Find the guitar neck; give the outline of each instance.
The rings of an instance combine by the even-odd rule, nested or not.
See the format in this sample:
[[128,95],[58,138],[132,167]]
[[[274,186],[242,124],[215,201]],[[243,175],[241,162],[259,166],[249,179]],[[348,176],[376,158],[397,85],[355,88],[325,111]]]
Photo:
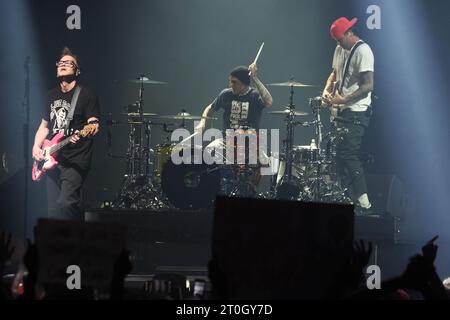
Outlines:
[[96,129],[97,127],[93,124],[88,124],[80,131],[78,131],[75,133],[49,148],[49,154],[55,153],[56,152],[65,146],[69,143],[70,143],[70,139],[75,136],[82,137],[87,137],[93,133]]
[[338,81],[334,81],[333,84],[332,92],[331,95],[333,96],[337,93],[339,93],[338,89],[339,91],[340,82]]
[[[50,147],[49,152],[51,154],[52,154],[58,151],[69,143],[72,136],[69,136],[60,142]],[[74,135],[76,135],[75,133]]]

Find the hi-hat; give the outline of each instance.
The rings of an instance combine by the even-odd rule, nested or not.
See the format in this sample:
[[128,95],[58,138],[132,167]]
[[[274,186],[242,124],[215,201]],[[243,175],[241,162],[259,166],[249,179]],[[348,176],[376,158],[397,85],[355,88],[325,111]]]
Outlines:
[[148,77],[144,76],[141,76],[134,79],[127,80],[127,82],[131,83],[144,84],[167,84],[167,82],[158,81],[154,80],[150,80]]
[[177,120],[200,120],[204,119],[209,120],[217,120],[217,118],[213,117],[194,116],[186,112],[180,112],[179,114],[173,115],[160,116],[160,118],[166,119]]
[[[141,114],[136,112],[134,113],[124,113],[124,115],[126,115],[130,117],[137,117],[141,116]],[[157,116],[157,114],[156,113],[152,113],[144,112],[143,114],[142,112],[142,116]]]
[[296,116],[306,116],[309,114],[304,112],[291,111],[291,109],[287,108],[283,110],[280,110],[268,112],[269,114],[282,115],[288,115],[292,112],[293,115]]
[[315,87],[312,85],[305,84],[291,80],[290,81],[279,83],[272,83],[267,85],[270,86],[274,86],[291,87]]

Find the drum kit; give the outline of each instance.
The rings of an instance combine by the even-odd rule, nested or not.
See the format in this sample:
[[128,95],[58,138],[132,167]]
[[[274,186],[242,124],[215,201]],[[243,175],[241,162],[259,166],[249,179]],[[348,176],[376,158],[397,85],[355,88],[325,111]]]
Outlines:
[[[211,117],[194,116],[181,109],[180,113],[173,115],[159,115],[155,113],[144,112],[144,90],[146,85],[166,85],[166,82],[152,80],[144,75],[138,77],[125,82],[139,85],[137,102],[128,105],[123,115],[127,117],[127,121],[117,121],[110,118],[107,120],[108,156],[125,159],[126,167],[119,191],[110,206],[115,209],[134,209],[138,210],[149,209],[153,210],[171,208],[195,209],[207,206],[207,202],[219,192],[219,184],[218,172],[212,171],[204,166],[192,165],[184,165],[176,166],[170,160],[174,145],[169,143],[161,143],[156,146],[156,151],[151,148],[152,127],[157,126],[162,127],[165,133],[173,132],[168,128],[174,124],[167,121],[179,122],[178,128],[185,128],[187,121],[206,119],[216,119]],[[125,156],[117,156],[112,153],[112,142],[111,127],[124,124],[129,126],[128,134],[127,149]],[[211,192],[216,193],[212,197]]]
[[[321,119],[322,102],[321,97],[308,98],[308,103],[313,115],[313,121],[297,121],[298,117],[304,117],[309,115],[308,113],[295,111],[294,98],[294,89],[313,87],[309,85],[298,82],[292,78],[288,82],[267,84],[270,86],[289,87],[289,105],[282,110],[269,112],[269,114],[285,116],[286,138],[283,142],[283,152],[279,157],[279,162],[278,174],[273,184],[275,186],[270,195],[271,197],[290,200],[324,202],[331,203],[348,203],[352,201],[346,196],[347,190],[340,185],[336,170],[336,148],[345,133],[333,125],[332,130],[325,135],[323,133],[323,123]],[[310,145],[294,145],[294,134],[296,126],[309,127],[315,128],[315,133]]]
[[[110,206],[115,209],[154,210],[172,208],[188,210],[197,210],[211,207],[217,194],[225,194],[231,196],[251,196],[265,198],[277,198],[293,200],[349,203],[345,190],[340,186],[336,173],[336,145],[345,133],[334,130],[324,135],[320,114],[321,108],[321,98],[312,98],[308,99],[314,120],[305,122],[297,121],[300,117],[308,116],[308,113],[295,110],[294,99],[294,88],[314,87],[292,80],[285,82],[268,84],[268,86],[285,87],[290,88],[289,105],[282,110],[269,112],[270,115],[284,117],[286,129],[286,138],[283,142],[282,152],[271,157],[277,165],[277,173],[272,178],[270,191],[261,192],[256,191],[260,179],[258,166],[243,164],[230,166],[212,164],[186,164],[176,165],[170,159],[176,145],[169,143],[157,144],[155,150],[151,148],[152,127],[157,126],[162,127],[165,133],[170,133],[168,121],[177,121],[180,128],[185,128],[188,121],[216,118],[191,115],[185,109],[174,115],[159,115],[155,113],[144,112],[144,89],[146,85],[163,85],[167,82],[156,81],[142,75],[126,82],[138,85],[138,101],[128,105],[124,113],[126,121],[107,120],[108,152],[109,157],[121,158],[126,161],[126,168],[119,191]],[[111,151],[111,128],[122,123],[128,126],[128,144],[126,154],[122,156],[113,155]],[[315,127],[315,135],[310,145],[305,146],[294,145],[294,132],[296,126]]]

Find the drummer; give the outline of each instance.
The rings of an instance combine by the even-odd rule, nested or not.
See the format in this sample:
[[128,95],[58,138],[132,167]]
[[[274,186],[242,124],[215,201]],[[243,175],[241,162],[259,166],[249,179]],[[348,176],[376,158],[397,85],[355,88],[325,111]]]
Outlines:
[[[271,107],[273,102],[271,94],[257,76],[257,66],[253,62],[249,67],[239,66],[235,68],[230,72],[229,79],[229,88],[224,89],[216,98],[215,100],[204,109],[202,116],[203,118],[195,129],[198,130],[204,130],[206,119],[211,112],[215,112],[224,109],[223,120],[223,129],[237,129],[250,128],[259,129],[261,115],[264,107]],[[251,79],[256,89],[250,86]]]
[[[247,67],[243,66],[238,66],[231,71],[229,77],[229,88],[224,89],[215,99],[215,100],[204,109],[201,120],[195,129],[198,132],[204,131],[207,117],[213,112],[223,109],[223,129],[245,130],[249,128],[257,130],[260,128],[260,123],[262,111],[265,107],[271,107],[274,102],[270,93],[258,77],[257,74],[257,65],[253,63]],[[207,148],[215,148],[224,146],[223,139],[217,139],[209,144]],[[250,85],[253,81],[254,88]]]

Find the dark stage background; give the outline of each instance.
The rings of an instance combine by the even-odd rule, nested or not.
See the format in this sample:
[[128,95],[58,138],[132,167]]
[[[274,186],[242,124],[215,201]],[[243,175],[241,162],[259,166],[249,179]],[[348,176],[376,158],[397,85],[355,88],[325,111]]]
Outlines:
[[[121,114],[125,106],[136,101],[139,87],[124,81],[145,74],[155,80],[166,81],[169,85],[145,87],[145,111],[163,115],[174,114],[184,109],[197,116],[227,84],[228,73],[235,65],[248,65],[253,59],[262,41],[266,44],[258,62],[260,79],[265,83],[288,81],[292,75],[298,81],[315,85],[314,89],[300,89],[295,91],[295,103],[299,111],[308,111],[307,98],[319,95],[329,73],[335,42],[329,37],[329,24],[339,16],[359,17],[358,33],[373,49],[376,60],[374,114],[365,145],[366,150],[374,155],[375,161],[367,167],[368,174],[395,175],[404,183],[414,204],[404,218],[406,237],[423,240],[439,233],[442,240],[450,240],[449,223],[449,129],[450,109],[448,105],[450,54],[448,13],[450,9],[450,1],[391,0],[387,1],[273,0],[239,0],[89,1],[60,1],[40,0],[18,1],[0,0],[1,59],[0,63],[1,85],[0,90],[1,120],[0,151],[8,166],[2,165],[0,180],[3,200],[1,206],[2,227],[20,237],[31,229],[38,217],[46,216],[44,184],[30,184],[27,217],[23,213],[24,194],[23,125],[25,121],[24,98],[25,83],[24,64],[26,57],[30,57],[31,118],[29,139],[31,144],[40,120],[40,113],[47,90],[56,85],[54,64],[63,46],[67,45],[80,56],[83,70],[81,82],[94,89],[101,101],[103,130],[96,138],[93,166],[85,188],[85,202],[90,207],[98,207],[105,200],[112,199],[118,190],[125,167],[123,160],[107,157],[105,121],[110,113],[115,120],[126,120]],[[128,129],[125,125],[112,128],[113,153],[125,154]],[[67,30],[66,21],[70,15],[65,10],[74,3],[81,8],[81,30]],[[381,11],[381,30],[368,30],[366,20],[372,15],[366,11],[370,5],[377,5]],[[288,88],[270,87],[276,110],[288,104]],[[284,127],[283,119],[268,115],[265,111],[262,128],[279,128],[283,137]],[[297,128],[295,139],[298,145],[309,144],[314,129]],[[168,136],[158,127],[153,127],[152,146],[164,142]],[[221,127],[220,119],[211,125]]]

